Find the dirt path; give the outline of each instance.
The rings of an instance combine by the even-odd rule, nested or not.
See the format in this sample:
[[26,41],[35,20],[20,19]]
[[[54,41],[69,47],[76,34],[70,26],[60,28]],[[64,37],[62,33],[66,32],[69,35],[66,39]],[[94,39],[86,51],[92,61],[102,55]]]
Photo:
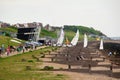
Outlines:
[[[55,52],[51,52],[51,54],[50,55],[46,55],[46,57],[41,59],[44,61],[43,62],[43,65],[38,67],[43,68],[45,66],[53,66],[54,68],[54,70],[52,72],[55,74],[64,74],[68,76],[69,78],[65,80],[120,80],[120,67],[118,67],[114,65],[113,64],[114,70],[113,68],[112,73],[111,72],[110,67],[111,63],[107,60],[103,60],[103,57],[105,57],[101,55],[99,56],[93,49],[91,52],[89,51],[94,46],[89,46],[89,50],[88,49],[82,50],[80,51],[81,55],[82,55],[86,58],[82,61],[81,60],[79,61],[75,61],[76,56],[78,56],[77,52],[76,50],[74,54],[74,51],[72,51],[77,48],[76,46],[73,50],[72,48],[68,51],[66,50],[68,49],[63,49],[62,47],[59,51]],[[70,56],[73,56],[68,59],[72,60],[68,63],[68,61],[66,61],[66,56],[65,52],[67,52],[65,51],[69,52]],[[72,68],[68,69],[69,68],[68,64],[72,65],[71,66],[71,67]],[[91,57],[92,54],[92,59],[89,59],[92,61],[87,60]],[[89,62],[91,65],[91,67],[88,66]],[[72,50],[71,53],[71,55],[69,51]],[[52,59],[52,58],[54,58],[53,62]],[[99,54],[101,54],[100,51]],[[115,74],[111,74],[113,73]]]

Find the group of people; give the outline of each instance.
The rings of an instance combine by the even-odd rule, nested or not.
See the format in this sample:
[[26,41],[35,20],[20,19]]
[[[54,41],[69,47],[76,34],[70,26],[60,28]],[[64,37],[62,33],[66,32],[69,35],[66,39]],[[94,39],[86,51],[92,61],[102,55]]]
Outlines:
[[120,56],[120,53],[116,51],[112,52],[110,51],[108,54],[109,57],[113,55],[114,56]]
[[23,54],[25,50],[27,50],[24,45],[20,45],[17,47],[8,45],[6,49],[4,46],[4,44],[2,44],[2,46],[0,48],[0,57],[5,54],[8,56],[11,55],[9,54],[16,51],[19,52],[23,51]]

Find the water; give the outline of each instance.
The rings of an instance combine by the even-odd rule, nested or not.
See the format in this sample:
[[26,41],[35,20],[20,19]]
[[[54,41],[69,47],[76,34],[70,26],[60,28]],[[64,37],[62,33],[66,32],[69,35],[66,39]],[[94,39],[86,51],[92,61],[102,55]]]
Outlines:
[[120,37],[109,37],[113,40],[120,40]]

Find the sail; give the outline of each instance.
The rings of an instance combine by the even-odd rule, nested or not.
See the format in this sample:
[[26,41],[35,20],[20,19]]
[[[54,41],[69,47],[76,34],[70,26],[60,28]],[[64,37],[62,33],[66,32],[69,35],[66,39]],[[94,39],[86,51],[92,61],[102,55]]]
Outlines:
[[88,41],[87,36],[88,35],[84,34],[84,47],[83,45],[84,48],[87,47]]
[[72,40],[71,43],[74,47],[77,43],[79,38],[79,30],[77,30],[76,34]]
[[62,46],[64,38],[64,32],[62,28],[60,34],[60,35],[58,39],[57,44],[58,46]]
[[103,39],[101,39],[100,44],[100,45],[99,49],[102,50],[103,50]]

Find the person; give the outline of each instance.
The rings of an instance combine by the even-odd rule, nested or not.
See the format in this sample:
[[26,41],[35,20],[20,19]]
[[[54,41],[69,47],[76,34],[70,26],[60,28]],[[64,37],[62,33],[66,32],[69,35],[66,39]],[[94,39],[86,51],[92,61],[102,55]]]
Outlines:
[[9,56],[10,52],[10,46],[8,44],[7,52],[7,56]]
[[5,44],[2,44],[1,49],[4,54],[5,49],[4,46],[4,45]]
[[96,51],[97,55],[99,55],[99,51],[97,49]]
[[80,56],[83,61],[84,57],[81,55],[82,56]]
[[115,55],[116,55],[116,52],[112,53]]
[[35,49],[35,44],[32,45],[33,49],[34,51]]
[[111,56],[112,54],[112,52],[110,52],[109,51],[108,56]]
[[77,61],[80,59],[78,58],[80,57],[76,56]]
[[0,58],[2,53],[2,48],[0,46]]
[[25,46],[23,44],[23,54],[25,50]]

